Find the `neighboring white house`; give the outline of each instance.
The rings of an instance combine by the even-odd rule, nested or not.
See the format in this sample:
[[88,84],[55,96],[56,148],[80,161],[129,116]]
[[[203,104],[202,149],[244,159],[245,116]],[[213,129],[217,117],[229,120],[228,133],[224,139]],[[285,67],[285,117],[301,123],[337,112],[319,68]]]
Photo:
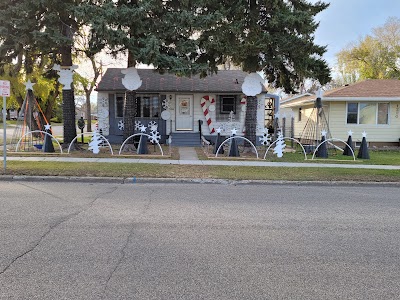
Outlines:
[[[189,143],[200,144],[199,133],[209,139],[214,139],[218,126],[223,129],[222,135],[230,136],[232,127],[237,128],[237,135],[243,135],[246,107],[246,98],[242,92],[242,84],[247,73],[237,70],[221,70],[216,74],[201,78],[194,76],[190,78],[182,77],[167,73],[161,74],[151,69],[137,69],[142,84],[136,91],[137,114],[135,120],[136,125],[141,124],[147,127],[148,133],[152,124],[156,124],[164,142],[166,137],[172,136],[172,143],[180,141],[179,145],[185,145],[185,140]],[[123,111],[126,89],[122,82],[124,75],[121,68],[108,68],[97,87],[98,97],[98,112],[99,127],[111,142],[121,142],[123,134]],[[275,95],[268,95],[265,90],[257,96],[258,100],[257,119],[257,136],[262,137],[265,119],[265,99]],[[136,126],[135,133],[140,132]]]
[[[353,133],[353,142],[361,142],[364,130],[367,134],[367,140],[371,146],[398,146],[400,139],[400,80],[390,79],[370,79],[336,89],[325,91],[322,97],[322,103],[332,137],[344,140],[347,139],[350,129]],[[316,96],[308,93],[306,94],[293,96],[282,101],[280,105],[282,112],[291,112],[294,117],[294,136],[300,138],[302,133],[314,107]]]

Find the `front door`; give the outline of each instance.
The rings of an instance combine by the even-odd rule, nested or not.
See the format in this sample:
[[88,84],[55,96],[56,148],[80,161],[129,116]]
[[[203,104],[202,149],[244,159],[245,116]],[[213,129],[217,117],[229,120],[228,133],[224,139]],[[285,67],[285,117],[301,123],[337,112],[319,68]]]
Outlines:
[[176,130],[179,131],[193,131],[193,122],[194,118],[193,113],[193,96],[191,95],[177,95],[176,98]]

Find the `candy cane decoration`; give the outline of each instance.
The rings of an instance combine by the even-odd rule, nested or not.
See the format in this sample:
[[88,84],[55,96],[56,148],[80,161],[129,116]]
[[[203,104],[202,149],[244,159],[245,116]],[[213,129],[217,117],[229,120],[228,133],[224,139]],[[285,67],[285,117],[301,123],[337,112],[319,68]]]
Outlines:
[[[209,99],[209,96],[203,96],[201,99],[201,106],[205,117],[210,130],[210,132],[211,134],[215,132],[215,130],[213,126],[211,125],[212,121],[210,116],[209,115],[209,110],[211,111],[215,110],[215,104],[214,106],[215,101],[214,98]],[[207,108],[206,106],[206,102],[210,102],[209,106]]]
[[241,105],[241,120],[243,123],[243,127],[242,132],[245,133],[245,124],[244,126],[245,121],[246,107],[247,101],[247,97],[245,96],[244,95],[241,99],[240,103]]

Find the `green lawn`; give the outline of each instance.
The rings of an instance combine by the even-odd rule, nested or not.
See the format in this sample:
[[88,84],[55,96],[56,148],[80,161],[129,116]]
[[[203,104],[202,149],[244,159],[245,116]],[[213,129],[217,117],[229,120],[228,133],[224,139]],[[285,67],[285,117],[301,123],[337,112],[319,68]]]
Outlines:
[[38,176],[45,175],[50,176],[82,176],[107,177],[170,178],[224,179],[235,180],[278,180],[301,181],[358,181],[381,182],[400,182],[400,170],[365,170],[334,168],[299,168],[277,167],[248,167],[226,166],[196,166],[145,164],[115,163],[75,163],[53,162],[33,162],[9,161],[7,165],[7,175],[33,175]]

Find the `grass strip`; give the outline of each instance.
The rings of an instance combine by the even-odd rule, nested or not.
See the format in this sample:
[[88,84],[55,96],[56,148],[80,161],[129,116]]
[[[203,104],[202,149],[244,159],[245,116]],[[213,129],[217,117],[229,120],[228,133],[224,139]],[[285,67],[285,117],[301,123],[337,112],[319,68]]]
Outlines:
[[356,181],[379,182],[400,182],[400,170],[347,169],[341,168],[318,168],[276,167],[221,166],[198,166],[122,163],[83,163],[61,162],[42,162],[10,161],[7,165],[7,171],[1,174],[14,175],[41,176],[66,176],[89,177],[102,177],[175,178],[218,179],[243,180],[277,180],[300,181]]

